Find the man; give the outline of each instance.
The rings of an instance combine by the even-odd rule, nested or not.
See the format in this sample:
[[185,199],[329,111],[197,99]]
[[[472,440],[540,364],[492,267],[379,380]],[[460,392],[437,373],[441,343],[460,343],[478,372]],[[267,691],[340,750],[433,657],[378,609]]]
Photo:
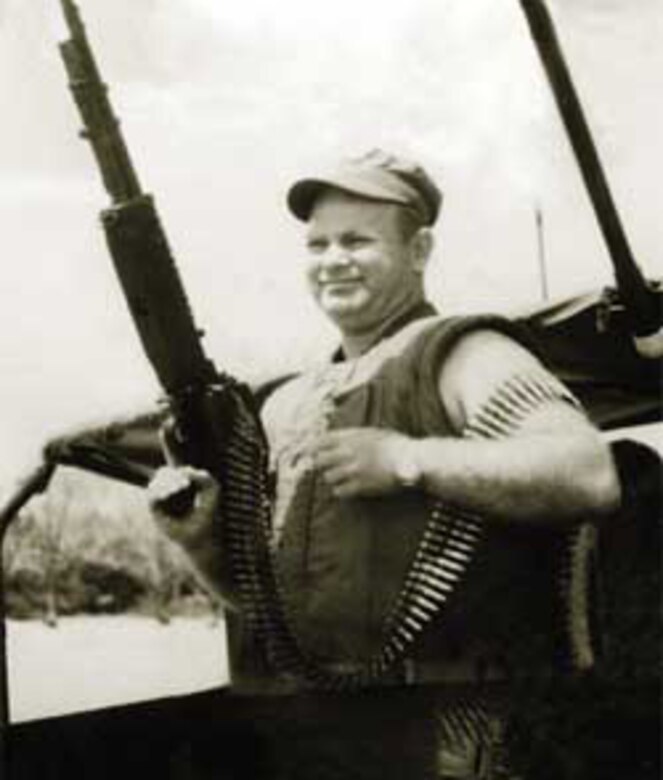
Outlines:
[[[582,519],[607,515],[619,505],[619,486],[610,454],[571,396],[526,346],[526,336],[510,323],[498,317],[440,318],[424,296],[424,275],[433,247],[433,232],[442,196],[422,167],[376,150],[325,175],[298,181],[287,194],[290,211],[306,225],[309,286],[319,308],[338,328],[342,343],[331,361],[283,385],[268,398],[262,413],[276,479],[273,524],[278,570],[288,611],[303,650],[329,674],[362,675],[397,648],[402,657],[370,680],[365,692],[343,698],[293,697],[287,701],[296,726],[279,734],[297,734],[311,718],[319,719],[318,731],[334,730],[352,758],[337,768],[338,776],[425,777],[498,777],[496,748],[462,727],[459,739],[449,739],[450,725],[464,720],[454,691],[482,688],[538,673],[554,656],[555,556],[563,531]],[[151,485],[151,502],[160,524],[185,548],[206,578],[228,596],[212,537],[219,490],[208,474],[187,467],[162,469]],[[196,504],[184,522],[167,517],[162,502],[192,482],[198,488]],[[404,625],[394,627],[392,647],[385,649],[385,625],[404,592],[408,575],[416,581]],[[289,767],[283,776],[333,777],[328,755],[315,770]],[[265,690],[280,674],[270,668],[264,678]]]

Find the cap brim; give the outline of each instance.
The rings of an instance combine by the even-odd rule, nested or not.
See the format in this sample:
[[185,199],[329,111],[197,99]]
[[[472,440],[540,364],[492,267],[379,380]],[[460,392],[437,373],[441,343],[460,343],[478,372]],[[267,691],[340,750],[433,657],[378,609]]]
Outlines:
[[297,218],[304,221],[309,219],[315,202],[323,190],[331,188],[369,199],[406,205],[410,203],[409,199],[394,192],[392,188],[382,186],[378,183],[367,181],[365,176],[355,176],[350,173],[337,175],[325,176],[303,179],[296,182],[290,189],[287,196],[288,207]]

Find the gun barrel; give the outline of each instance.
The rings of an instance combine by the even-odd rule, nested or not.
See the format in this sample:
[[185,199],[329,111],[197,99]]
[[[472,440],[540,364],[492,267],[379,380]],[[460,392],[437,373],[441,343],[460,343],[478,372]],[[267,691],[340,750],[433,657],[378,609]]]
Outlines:
[[61,0],[61,6],[64,18],[72,36],[77,37],[85,37],[85,31],[83,22],[77,7],[73,0]]
[[146,354],[153,367],[161,385],[171,397],[187,397],[200,392],[218,379],[217,371],[205,355],[201,342],[201,333],[196,326],[186,295],[152,199],[142,191],[87,38],[79,11],[73,0],[60,0],[71,37],[60,45],[72,92],[84,125],[84,135],[90,140],[105,186],[114,202],[101,214],[107,242],[123,292]]
[[61,0],[63,15],[71,36],[68,40],[60,43],[60,50],[68,74],[70,87],[82,118],[84,127],[82,135],[89,140],[97,160],[105,187],[114,202],[119,203],[141,195],[140,184],[107,94],[107,87],[103,82],[87,38],[84,25],[77,7],[72,0]]
[[534,42],[545,71],[563,121],[612,262],[619,291],[629,315],[634,335],[645,336],[657,332],[661,326],[661,314],[655,293],[650,289],[632,253],[582,107],[549,12],[543,0],[520,0]]

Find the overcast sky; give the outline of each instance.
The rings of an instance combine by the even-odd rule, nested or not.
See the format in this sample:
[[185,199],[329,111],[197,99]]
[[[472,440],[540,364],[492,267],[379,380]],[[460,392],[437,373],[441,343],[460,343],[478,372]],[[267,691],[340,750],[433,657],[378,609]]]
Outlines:
[[[610,282],[609,263],[516,0],[335,0],[333,6],[313,0],[80,0],[79,4],[144,187],[155,195],[208,349],[218,365],[245,377],[274,374],[309,361],[334,338],[308,300],[303,286],[300,226],[288,217],[282,200],[289,181],[329,158],[380,146],[419,158],[438,179],[447,196],[429,286],[431,298],[445,310],[502,309],[539,299],[534,210],[539,203],[545,216],[548,271],[552,296],[562,296]],[[57,0],[0,0],[0,225],[2,229],[0,359],[0,495],[37,456],[44,440],[77,425],[152,406],[159,395],[157,385],[142,355],[111,269],[96,215],[107,203],[88,148],[77,136],[79,121],[68,93],[56,43],[64,35]],[[630,0],[549,0],[633,247],[648,275],[662,274],[660,205],[663,201],[662,0]]]

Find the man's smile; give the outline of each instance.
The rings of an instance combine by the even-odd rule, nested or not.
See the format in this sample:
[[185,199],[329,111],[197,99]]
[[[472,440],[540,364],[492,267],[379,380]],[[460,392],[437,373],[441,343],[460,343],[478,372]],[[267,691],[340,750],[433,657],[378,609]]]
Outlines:
[[363,277],[343,277],[341,278],[327,278],[318,280],[318,286],[322,289],[330,290],[328,289],[338,290],[351,289],[359,285],[363,284]]

